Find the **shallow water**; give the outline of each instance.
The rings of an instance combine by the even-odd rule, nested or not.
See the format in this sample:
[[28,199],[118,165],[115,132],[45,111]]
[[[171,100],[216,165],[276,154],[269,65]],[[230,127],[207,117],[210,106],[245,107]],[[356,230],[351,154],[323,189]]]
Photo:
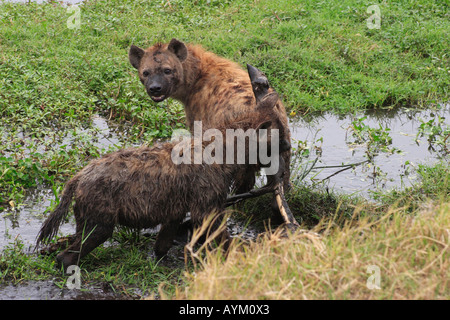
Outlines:
[[[313,167],[320,167],[311,171],[303,181],[309,184],[323,181],[334,191],[349,194],[358,194],[370,197],[370,191],[407,187],[418,180],[413,169],[419,164],[432,164],[442,159],[447,162],[450,157],[437,147],[433,151],[428,142],[426,136],[416,139],[419,127],[423,123],[420,119],[426,122],[439,116],[446,117],[441,127],[450,127],[450,105],[448,104],[440,110],[413,110],[409,109],[391,110],[385,110],[352,116],[338,116],[330,113],[326,113],[319,117],[315,117],[308,121],[298,118],[291,121],[292,144],[293,148],[298,147],[300,141],[300,145],[307,145],[310,151],[309,158],[303,158],[300,164],[300,171],[312,165],[314,160],[318,159]],[[345,168],[340,166],[347,164],[356,164],[367,160],[366,144],[354,145],[350,144],[352,132],[349,128],[353,120],[363,116],[367,116],[363,123],[371,128],[388,128],[393,143],[387,147],[396,149],[395,153],[387,152],[379,152],[373,159],[373,163],[367,163],[356,166],[355,169],[351,169],[340,172],[328,179],[326,178]],[[447,148],[450,149],[450,141],[447,141]],[[335,168],[320,168],[335,166]],[[374,177],[374,168],[376,172]]]
[[[427,121],[438,116],[446,117],[443,126],[450,126],[450,105],[448,104],[439,111],[425,110],[420,111],[404,109],[392,111],[381,111],[374,113],[367,113],[367,119],[363,122],[372,128],[380,126],[390,129],[389,135],[393,138],[391,147],[399,149],[401,153],[380,153],[375,157],[370,169],[367,164],[357,166],[355,169],[341,172],[325,180],[329,188],[342,193],[360,193],[370,197],[370,190],[385,189],[410,185],[415,179],[413,169],[409,175],[405,175],[405,170],[420,163],[432,164],[442,159],[443,153],[430,149],[426,137],[420,138],[420,142],[416,143],[416,135],[422,119]],[[366,160],[365,145],[349,145],[351,133],[348,128],[356,116],[338,116],[328,113],[313,118],[308,121],[300,118],[291,119],[290,125],[293,140],[292,147],[297,149],[299,145],[306,145],[310,152],[309,157],[294,157],[292,170],[293,174],[292,179],[296,179],[296,173],[311,165],[317,157],[315,167],[338,166],[343,164],[356,163]],[[0,251],[18,239],[23,243],[26,251],[32,253],[35,239],[44,218],[44,212],[55,198],[51,189],[43,187],[27,192],[25,204],[15,210],[0,213]],[[0,286],[0,299],[124,299],[104,289],[94,287],[84,291],[61,289],[51,281],[40,281],[22,284],[18,286]],[[121,148],[127,133],[113,123],[97,115],[92,118],[92,129],[81,129],[82,133],[90,135],[98,148],[106,150]],[[302,181],[307,184],[316,183],[328,177],[342,168],[324,168],[312,170]],[[244,238],[255,238],[256,232],[250,227],[246,229],[231,220],[228,227],[234,236],[243,233]],[[61,226],[60,235],[74,234],[74,226],[69,223]],[[382,173],[374,179],[373,174],[373,167],[378,167]],[[62,143],[70,145],[72,137],[67,136]],[[444,161],[448,161],[449,156],[445,154]],[[409,161],[410,165],[405,166],[405,161]]]

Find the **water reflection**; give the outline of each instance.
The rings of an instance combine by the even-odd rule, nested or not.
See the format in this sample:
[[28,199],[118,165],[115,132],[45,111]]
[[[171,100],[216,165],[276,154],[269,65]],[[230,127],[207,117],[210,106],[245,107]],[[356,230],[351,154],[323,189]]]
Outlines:
[[[17,237],[24,245],[26,251],[32,251],[36,236],[43,221],[44,213],[55,200],[55,196],[50,186],[41,186],[37,188],[27,190],[25,195],[26,199],[23,205],[18,208],[0,213],[3,218],[0,224],[0,250],[4,248],[8,243],[12,243]],[[72,131],[63,131],[62,135],[52,141],[51,147],[56,150],[63,146],[67,146],[67,148],[77,148],[78,141],[88,139],[99,151],[105,153],[112,150],[116,150],[126,145],[130,145],[130,141],[127,141],[127,127],[121,127],[108,121],[103,117],[98,115],[94,115],[89,126]],[[63,224],[60,229],[60,234],[69,234],[74,233],[74,226],[70,224]],[[41,153],[45,152],[45,145],[38,145],[36,151]],[[33,140],[24,136],[24,143],[32,145]],[[11,156],[6,151],[5,156]]]

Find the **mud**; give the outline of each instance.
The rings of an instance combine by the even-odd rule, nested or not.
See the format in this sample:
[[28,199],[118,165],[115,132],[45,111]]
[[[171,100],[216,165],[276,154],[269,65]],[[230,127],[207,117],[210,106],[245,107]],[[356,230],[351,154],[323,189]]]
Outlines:
[[114,292],[107,284],[87,287],[82,289],[68,289],[64,285],[62,289],[52,281],[48,281],[32,281],[14,286],[15,285],[0,285],[0,300],[125,300],[133,298],[126,296]]

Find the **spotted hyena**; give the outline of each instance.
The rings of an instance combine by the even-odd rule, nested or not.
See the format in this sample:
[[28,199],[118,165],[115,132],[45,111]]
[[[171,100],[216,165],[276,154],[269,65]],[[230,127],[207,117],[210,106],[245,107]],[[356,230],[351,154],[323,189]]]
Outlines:
[[[71,179],[66,185],[59,204],[43,224],[37,238],[37,243],[47,242],[57,234],[59,227],[69,212],[70,206],[74,200],[73,210],[76,222],[76,234],[71,240],[71,245],[57,256],[57,261],[66,268],[71,265],[78,264],[80,259],[111,237],[115,226],[120,225],[140,229],[162,225],[155,244],[155,252],[159,258],[164,256],[172,246],[173,240],[186,212],[190,212],[194,225],[200,225],[206,217],[212,214],[217,216],[219,224],[223,216],[229,189],[237,172],[250,168],[254,165],[249,159],[249,145],[245,149],[245,161],[240,164],[235,160],[231,163],[224,161],[229,149],[236,150],[237,142],[234,136],[228,138],[228,130],[232,128],[255,132],[255,139],[271,149],[272,144],[288,147],[288,143],[282,139],[283,127],[273,109],[279,97],[275,92],[267,95],[258,104],[256,110],[248,112],[231,123],[224,123],[217,129],[225,139],[214,150],[222,149],[222,158],[216,164],[205,160],[194,165],[195,156],[192,152],[189,156],[190,163],[176,163],[172,160],[180,155],[180,142],[168,142],[150,147],[131,148],[107,154],[91,162]],[[277,148],[270,157],[280,162],[275,180],[280,182],[284,169],[283,159],[278,155],[287,148]],[[226,228],[215,238],[227,249],[229,242],[229,235]],[[182,141],[193,151],[198,142],[193,137]],[[205,151],[212,142],[200,141],[201,150]],[[213,225],[215,231],[218,225]]]
[[[146,49],[132,45],[129,51],[129,61],[138,71],[140,80],[153,101],[160,102],[170,97],[179,100],[184,105],[188,127],[193,130],[194,121],[202,121],[203,127],[214,128],[225,121],[231,122],[242,114],[255,109],[257,104],[248,73],[236,63],[208,51],[197,45],[187,44],[173,38],[169,43],[158,43]],[[254,187],[256,170],[241,172],[237,175],[235,182],[235,193],[243,193]],[[285,108],[279,98],[276,104],[275,109],[285,129],[284,139],[290,142],[290,133]],[[282,156],[287,167],[284,182],[284,190],[289,189],[289,167],[291,151],[287,149]],[[274,200],[273,205],[274,211],[278,208]]]

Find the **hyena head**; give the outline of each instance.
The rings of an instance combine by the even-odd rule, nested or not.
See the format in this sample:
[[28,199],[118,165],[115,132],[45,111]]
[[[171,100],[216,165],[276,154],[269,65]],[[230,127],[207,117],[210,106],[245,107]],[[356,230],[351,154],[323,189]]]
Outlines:
[[160,102],[173,95],[183,82],[183,68],[182,63],[187,57],[188,53],[186,45],[176,39],[172,39],[169,44],[156,44],[145,50],[136,46],[132,45],[129,51],[129,60],[132,66],[136,68],[139,72],[139,77],[151,99],[156,102]]

